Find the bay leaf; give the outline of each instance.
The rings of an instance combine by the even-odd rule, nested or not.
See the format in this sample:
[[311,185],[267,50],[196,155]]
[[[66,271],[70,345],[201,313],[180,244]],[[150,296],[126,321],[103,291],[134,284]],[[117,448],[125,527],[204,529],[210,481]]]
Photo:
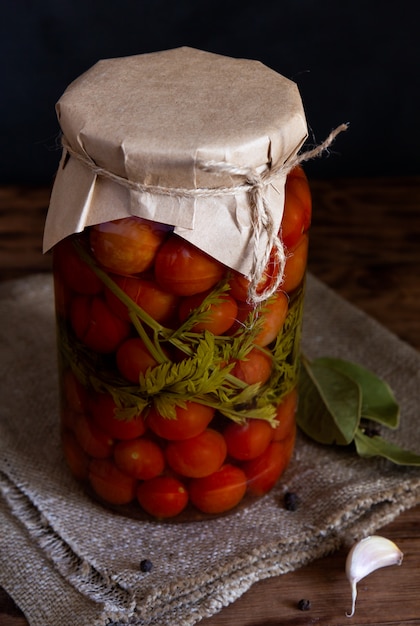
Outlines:
[[387,383],[371,371],[355,363],[336,358],[326,357],[316,359],[317,363],[325,365],[347,375],[358,383],[362,392],[362,401],[361,416],[366,419],[373,420],[393,429],[398,428],[400,413],[399,406],[391,389]]
[[358,429],[354,439],[357,451],[359,456],[367,458],[378,456],[387,459],[395,464],[407,466],[420,466],[420,455],[412,451],[404,449],[394,443],[387,441],[379,436],[369,437],[362,432],[362,430]]
[[361,406],[362,400],[360,386],[352,378],[337,370],[315,361],[311,362],[302,356],[302,365],[299,383],[299,400],[297,414],[297,420],[299,427],[310,437],[321,444],[332,444],[347,445],[352,442],[361,416]]

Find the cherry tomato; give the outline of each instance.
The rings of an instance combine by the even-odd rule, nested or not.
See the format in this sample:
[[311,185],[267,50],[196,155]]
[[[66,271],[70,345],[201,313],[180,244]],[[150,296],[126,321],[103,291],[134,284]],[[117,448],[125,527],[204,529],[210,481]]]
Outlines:
[[271,490],[285,469],[290,458],[285,454],[284,447],[282,442],[272,442],[264,452],[258,457],[252,460],[243,463],[242,468],[246,475],[248,482],[248,490],[250,494],[261,496]]
[[256,383],[264,384],[270,378],[272,367],[272,357],[266,353],[257,348],[253,348],[246,356],[243,360],[237,360],[231,372],[232,375],[250,385]]
[[71,370],[67,369],[62,375],[61,380],[62,393],[68,408],[77,413],[82,413],[86,411],[88,407],[88,393],[85,387],[79,381]]
[[155,276],[158,283],[165,290],[177,295],[188,296],[208,290],[221,280],[225,272],[224,266],[217,261],[194,246],[173,233],[162,246],[156,256],[155,265]]
[[212,514],[219,514],[234,508],[242,499],[246,491],[246,477],[243,471],[239,468],[230,464],[226,464],[209,476],[191,479],[189,487],[190,500],[196,508],[205,513]]
[[75,421],[74,430],[77,441],[84,451],[89,455],[96,458],[106,458],[111,456],[113,449],[114,442],[112,437],[107,433],[96,425],[93,421],[83,414],[78,414]]
[[131,440],[121,441],[116,444],[114,451],[114,458],[116,466],[125,473],[137,479],[145,480],[153,478],[159,475],[163,472],[165,465],[165,461],[163,453],[159,446],[154,442],[145,438],[139,438]]
[[302,281],[304,277],[306,268],[308,251],[308,234],[303,234],[294,247],[288,251],[289,255],[286,262],[283,282],[281,287],[285,292],[289,293],[296,289]]
[[[222,294],[217,304],[212,304],[208,306],[205,320],[194,325],[191,329],[195,332],[207,330],[211,332],[215,335],[221,335],[231,327],[236,318],[238,310],[238,306],[234,298],[227,294]],[[209,292],[192,295],[182,299],[179,306],[179,318],[181,322],[185,321],[193,310],[199,307],[207,296]]]
[[56,315],[60,316],[66,319],[68,318],[72,298],[74,293],[67,284],[63,281],[58,272],[54,272],[53,276],[54,290],[54,295],[55,309]]
[[[112,278],[116,283],[130,298],[135,303],[159,323],[165,323],[175,316],[178,297],[160,288],[155,281],[149,279],[133,277],[113,276]],[[129,312],[127,306],[116,296],[109,289],[105,289],[105,293],[108,304],[111,310],[123,320],[130,321]]]
[[157,251],[168,234],[168,227],[134,216],[115,220],[92,226],[90,230],[90,243],[92,251],[96,258],[104,267],[117,274],[127,275],[141,273],[148,269],[152,264]]
[[140,483],[137,489],[137,498],[139,503],[144,510],[151,515],[157,518],[163,518],[174,517],[183,511],[188,502],[188,494],[184,485],[177,479],[171,476],[159,476]]
[[62,434],[62,447],[65,459],[70,470],[74,477],[79,480],[83,480],[87,478],[88,474],[89,457],[88,456],[79,444],[74,434],[69,431],[64,431]]
[[146,347],[143,341],[139,338],[131,338],[122,343],[118,349],[116,355],[117,366],[120,372],[127,380],[138,384],[140,372],[145,373],[149,367],[155,367],[158,363],[152,356]]
[[284,245],[289,249],[295,246],[301,235],[309,229],[311,220],[312,205],[310,189],[305,173],[301,167],[297,166],[289,174],[286,181],[285,192],[285,204],[280,233]]
[[169,465],[175,472],[183,476],[192,477],[202,477],[211,474],[219,469],[225,460],[227,449],[225,440],[220,433],[212,429],[207,429],[195,437],[186,440],[170,442],[165,450],[165,455]]
[[214,415],[214,409],[195,402],[186,402],[186,408],[176,407],[176,419],[172,419],[166,418],[159,414],[155,408],[150,409],[147,419],[147,425],[153,432],[164,439],[173,440],[178,440],[189,439],[198,435],[205,430],[212,419]]
[[262,347],[266,346],[276,339],[286,319],[288,311],[289,300],[287,296],[284,292],[276,292],[267,303],[265,303],[259,317],[263,321],[262,328],[254,340],[254,344]]
[[297,390],[293,389],[277,407],[276,418],[280,424],[274,429],[274,434],[273,441],[280,441],[286,438],[293,431],[295,422],[295,414],[297,405],[298,395]]
[[97,295],[102,291],[103,287],[102,282],[90,267],[79,256],[71,238],[67,238],[56,244],[53,250],[53,263],[54,273],[71,289],[79,294],[92,295]]
[[137,481],[117,468],[111,460],[105,459],[95,459],[91,461],[89,468],[89,480],[93,489],[100,498],[111,504],[118,505],[127,504],[135,499]]
[[244,460],[252,459],[257,457],[265,451],[273,438],[274,430],[269,423],[263,420],[253,419],[248,419],[245,424],[232,423],[227,426],[223,433],[227,446],[228,454],[235,459]]
[[[229,281],[230,293],[235,299],[245,303],[248,298],[248,293],[250,282],[248,278],[236,271],[233,271],[233,276]],[[274,252],[272,252],[268,263],[264,271],[263,276],[258,285],[256,291],[258,295],[269,289],[276,281],[278,274],[278,263]]]
[[91,349],[100,353],[108,353],[113,352],[130,333],[130,327],[129,323],[123,321],[111,312],[103,299],[97,296],[91,297],[79,295],[73,298],[71,306],[70,318],[73,329],[78,339]]
[[119,439],[133,439],[142,435],[146,429],[142,415],[140,414],[131,419],[124,420],[117,417],[117,412],[118,408],[114,400],[110,394],[102,393],[98,393],[93,395],[90,402],[90,408],[94,422],[112,437]]

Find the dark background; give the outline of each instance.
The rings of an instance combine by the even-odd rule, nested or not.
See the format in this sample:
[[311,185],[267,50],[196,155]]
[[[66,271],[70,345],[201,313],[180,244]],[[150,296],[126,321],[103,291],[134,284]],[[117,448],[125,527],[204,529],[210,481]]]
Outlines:
[[1,0],[0,49],[0,137],[0,183],[49,184],[52,180],[59,160],[58,137],[59,129],[54,110],[55,103],[70,82],[101,58],[129,55],[187,45],[230,56],[257,59],[296,82],[302,95],[310,131],[308,146],[321,142],[333,128],[343,122],[350,122],[350,130],[339,136],[330,152],[307,165],[308,174],[313,177],[405,175],[420,173],[419,149],[420,55],[416,1],[353,0],[233,0],[32,0]]

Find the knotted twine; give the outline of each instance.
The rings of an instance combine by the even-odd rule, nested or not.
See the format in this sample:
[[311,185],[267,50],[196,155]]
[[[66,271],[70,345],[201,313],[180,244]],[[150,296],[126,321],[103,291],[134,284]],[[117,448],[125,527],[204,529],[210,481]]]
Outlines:
[[[228,162],[210,161],[198,161],[197,166],[204,171],[220,174],[226,173],[243,178],[243,182],[237,185],[214,188],[202,187],[192,189],[145,184],[118,175],[105,168],[98,166],[86,152],[81,153],[73,150],[63,134],[62,145],[64,150],[86,166],[95,174],[124,187],[139,192],[181,198],[213,197],[239,194],[244,192],[248,193],[253,233],[253,261],[248,292],[248,301],[254,305],[264,301],[276,292],[283,282],[287,254],[280,235],[275,227],[272,210],[266,197],[265,190],[280,173],[285,176],[297,165],[319,156],[330,147],[337,135],[349,127],[345,122],[334,129],[322,143],[314,148],[296,155],[280,165],[268,168],[260,173],[256,168],[236,165]],[[276,270],[267,287],[262,290],[257,289],[272,257]],[[259,249],[262,233],[265,232],[268,240],[262,254]]]

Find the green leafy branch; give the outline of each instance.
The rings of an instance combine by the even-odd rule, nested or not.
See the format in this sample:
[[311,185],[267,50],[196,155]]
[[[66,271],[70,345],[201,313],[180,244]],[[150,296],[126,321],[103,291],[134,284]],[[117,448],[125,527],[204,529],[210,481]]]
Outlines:
[[380,433],[375,424],[394,430],[399,427],[400,415],[400,408],[389,385],[369,370],[357,364],[337,358],[324,357],[309,361],[306,357],[301,357],[302,364],[299,382],[299,403],[296,421],[303,432],[318,443],[330,445],[335,444],[343,446],[354,444],[357,452],[361,457],[368,458],[377,456],[385,458],[396,464],[420,466],[420,455],[386,440]]

